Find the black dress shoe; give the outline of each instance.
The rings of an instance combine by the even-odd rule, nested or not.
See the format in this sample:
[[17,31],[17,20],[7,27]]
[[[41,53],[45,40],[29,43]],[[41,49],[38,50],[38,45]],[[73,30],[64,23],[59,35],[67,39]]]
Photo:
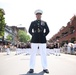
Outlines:
[[35,70],[31,69],[30,68],[29,73],[33,73],[34,71]]
[[48,69],[44,69],[43,72],[45,73],[49,73]]

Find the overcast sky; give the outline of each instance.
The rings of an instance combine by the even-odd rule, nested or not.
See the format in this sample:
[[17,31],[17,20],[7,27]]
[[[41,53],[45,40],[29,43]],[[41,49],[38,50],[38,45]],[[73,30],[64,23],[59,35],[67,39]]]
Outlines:
[[46,21],[49,27],[50,31],[49,36],[48,34],[47,39],[50,39],[53,35],[57,33],[62,26],[66,26],[67,24],[67,22],[69,22],[71,17],[76,14],[76,0],[0,0],[0,7],[4,9],[5,11],[6,16],[5,14],[5,20],[7,24],[7,25],[12,26],[12,25],[16,26],[20,26],[20,25],[21,23],[22,25],[21,24],[22,27],[26,27],[27,31],[29,27],[31,22],[32,21],[36,19],[34,12],[36,9],[41,9],[43,11],[42,20]]

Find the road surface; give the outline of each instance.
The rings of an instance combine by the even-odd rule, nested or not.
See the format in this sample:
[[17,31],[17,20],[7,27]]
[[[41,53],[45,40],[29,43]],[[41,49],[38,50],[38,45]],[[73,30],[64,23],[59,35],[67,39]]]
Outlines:
[[29,63],[30,55],[21,54],[19,55],[15,55],[15,52],[11,52],[11,54],[10,55],[6,55],[6,52],[2,53],[0,53],[0,75],[76,75],[76,56],[74,55],[65,54],[61,54],[61,56],[57,56],[53,55],[47,56],[48,66],[49,72],[51,73],[47,74],[43,73],[42,68],[40,55],[37,55],[36,58],[36,62],[35,69],[33,74],[29,74],[28,72],[29,68]]

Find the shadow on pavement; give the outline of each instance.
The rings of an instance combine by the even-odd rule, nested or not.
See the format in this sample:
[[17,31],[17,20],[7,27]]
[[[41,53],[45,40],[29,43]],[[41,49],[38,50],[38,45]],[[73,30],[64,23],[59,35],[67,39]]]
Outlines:
[[42,71],[38,73],[28,73],[28,72],[25,74],[19,74],[22,75],[44,75],[44,72]]

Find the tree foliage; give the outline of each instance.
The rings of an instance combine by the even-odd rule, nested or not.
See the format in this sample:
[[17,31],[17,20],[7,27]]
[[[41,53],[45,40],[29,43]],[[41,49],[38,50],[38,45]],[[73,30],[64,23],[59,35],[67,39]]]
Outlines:
[[7,40],[12,41],[12,35],[8,35],[6,38]]
[[30,36],[28,34],[26,37],[27,41],[30,41]]
[[20,30],[18,32],[18,38],[20,42],[25,42],[25,43],[30,40],[30,36],[26,34],[28,33],[24,32],[26,31]]
[[5,22],[5,18],[4,17],[5,13],[3,9],[1,7],[0,10],[0,36],[4,36],[5,26],[6,25]]

